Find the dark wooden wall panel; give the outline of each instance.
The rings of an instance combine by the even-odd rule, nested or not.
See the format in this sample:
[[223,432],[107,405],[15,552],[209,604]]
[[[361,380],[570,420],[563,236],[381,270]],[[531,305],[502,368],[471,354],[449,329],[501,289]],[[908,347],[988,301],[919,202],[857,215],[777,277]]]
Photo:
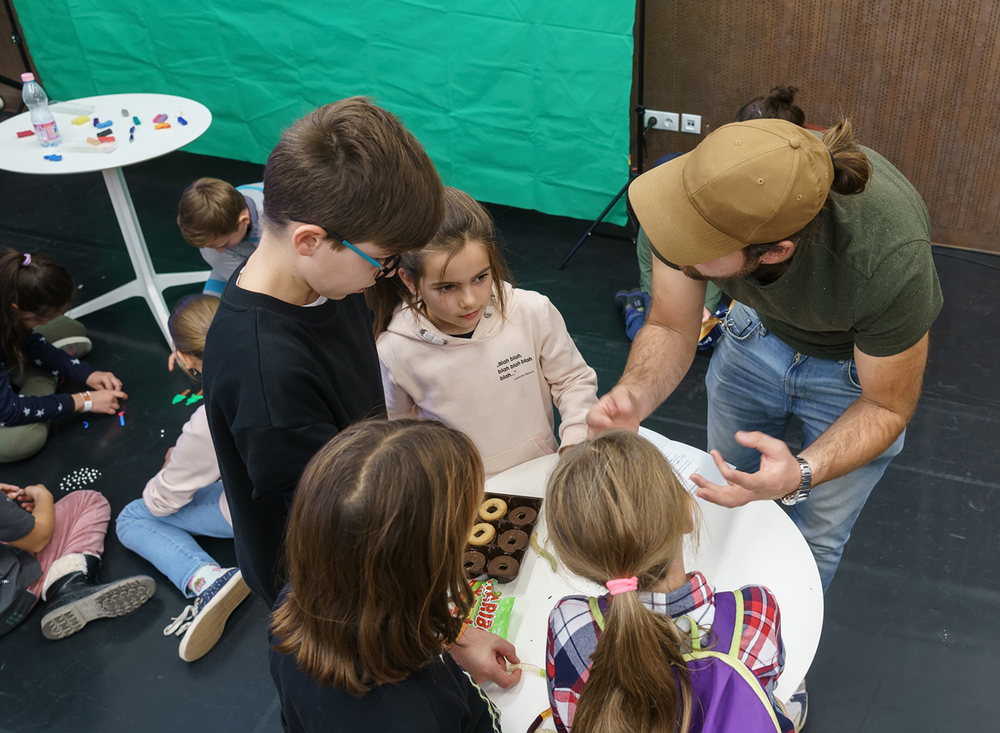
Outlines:
[[860,140],[892,161],[916,186],[930,209],[935,242],[1000,252],[1000,19],[1000,0],[806,0],[782,2],[771,0],[720,0],[708,3],[689,0],[647,0],[644,97],[646,108],[702,115],[702,136],[651,130],[647,135],[647,164],[666,152],[691,150],[710,131],[732,120],[740,105],[781,82],[801,88],[797,100],[812,124],[827,124],[841,113],[853,118]]

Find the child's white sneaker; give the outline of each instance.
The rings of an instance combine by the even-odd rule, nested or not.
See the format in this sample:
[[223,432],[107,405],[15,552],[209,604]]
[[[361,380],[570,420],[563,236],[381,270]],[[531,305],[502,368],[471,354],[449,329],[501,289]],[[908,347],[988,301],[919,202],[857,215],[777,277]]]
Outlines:
[[62,349],[75,358],[81,358],[86,356],[92,351],[92,343],[90,339],[84,336],[75,336],[61,339],[51,343],[55,348]]
[[165,636],[174,635],[183,636],[179,648],[179,655],[182,660],[189,662],[197,660],[211,650],[220,638],[229,615],[248,595],[249,589],[243,580],[241,571],[237,568],[231,568],[195,598],[195,602],[183,610],[164,631]]

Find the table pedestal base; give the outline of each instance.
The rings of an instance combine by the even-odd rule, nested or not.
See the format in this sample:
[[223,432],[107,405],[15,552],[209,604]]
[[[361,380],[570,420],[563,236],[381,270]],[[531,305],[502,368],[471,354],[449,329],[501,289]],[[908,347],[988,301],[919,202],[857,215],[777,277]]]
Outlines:
[[69,317],[78,318],[133,297],[143,297],[149,306],[168,345],[173,348],[167,325],[169,314],[162,292],[167,288],[187,284],[206,281],[210,274],[209,270],[193,272],[158,274],[153,267],[121,167],[102,171],[104,178],[136,276],[134,280],[75,308],[67,313]]

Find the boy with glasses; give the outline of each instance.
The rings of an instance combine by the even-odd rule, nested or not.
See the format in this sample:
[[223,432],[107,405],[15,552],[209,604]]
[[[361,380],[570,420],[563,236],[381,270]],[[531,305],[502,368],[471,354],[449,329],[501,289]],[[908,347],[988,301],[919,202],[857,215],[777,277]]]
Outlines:
[[263,228],[259,247],[228,281],[206,342],[204,383],[208,418],[231,511],[239,566],[249,588],[271,608],[284,581],[280,563],[286,518],[300,474],[317,450],[350,424],[364,418],[386,416],[378,359],[364,289],[395,271],[401,253],[424,245],[435,233],[444,217],[443,190],[438,174],[420,144],[393,115],[361,98],[350,98],[318,109],[291,125],[270,155],[264,173]]

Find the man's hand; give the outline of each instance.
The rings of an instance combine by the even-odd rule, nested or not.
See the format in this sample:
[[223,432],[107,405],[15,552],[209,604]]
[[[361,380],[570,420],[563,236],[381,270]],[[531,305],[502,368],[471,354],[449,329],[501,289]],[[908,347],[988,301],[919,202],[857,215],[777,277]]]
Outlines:
[[638,432],[640,420],[638,404],[634,394],[626,387],[618,385],[600,399],[598,403],[589,411],[587,418],[589,437],[593,437],[602,432],[615,427],[623,428],[634,432]]
[[507,689],[517,684],[521,676],[521,670],[516,670],[512,673],[507,673],[507,662],[514,664],[520,663],[513,645],[499,636],[470,625],[457,643],[451,648],[450,653],[454,660],[468,672],[477,684],[488,680],[493,682],[503,689]]
[[121,391],[122,387],[122,382],[110,372],[95,371],[86,379],[86,384],[93,389],[98,390]]
[[757,472],[750,474],[730,468],[716,449],[710,452],[721,474],[728,483],[724,487],[714,484],[698,474],[693,474],[690,479],[699,487],[698,496],[710,502],[730,508],[742,506],[752,501],[779,499],[796,490],[801,482],[801,470],[798,462],[784,442],[760,432],[738,431],[734,437],[740,445],[758,450],[761,454],[760,466]]

